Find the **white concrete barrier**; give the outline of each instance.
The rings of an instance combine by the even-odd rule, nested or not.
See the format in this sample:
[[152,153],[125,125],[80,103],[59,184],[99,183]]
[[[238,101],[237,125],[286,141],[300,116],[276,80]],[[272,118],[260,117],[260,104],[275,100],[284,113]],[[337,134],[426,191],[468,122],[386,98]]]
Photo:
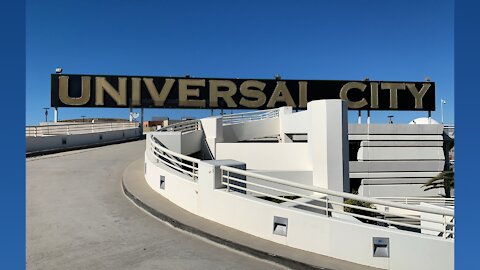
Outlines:
[[[253,235],[261,238],[292,247],[364,265],[385,269],[454,269],[453,248],[454,244],[453,239],[444,239],[440,237],[364,224],[355,223],[341,218],[327,217],[295,208],[287,207],[236,192],[228,192],[224,189],[215,189],[215,166],[204,162],[199,162],[198,169],[199,181],[195,182],[190,180],[182,174],[156,161],[155,157],[147,151],[145,155],[145,179],[151,188],[177,205],[192,213],[227,226]],[[384,237],[389,239],[389,257],[373,257],[373,237]],[[274,217],[280,217],[288,219],[287,236],[273,234]]]
[[57,135],[30,137],[26,137],[26,152],[29,153],[52,150],[65,149],[70,148],[111,142],[132,139],[141,136],[141,128],[129,128],[131,129],[118,130],[93,133],[76,134],[70,135],[65,134],[61,135]]

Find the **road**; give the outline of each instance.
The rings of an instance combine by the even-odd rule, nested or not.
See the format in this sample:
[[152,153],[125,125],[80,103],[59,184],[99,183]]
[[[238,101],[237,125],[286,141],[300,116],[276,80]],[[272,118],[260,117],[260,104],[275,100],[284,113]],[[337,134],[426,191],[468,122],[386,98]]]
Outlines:
[[125,197],[121,188],[121,182],[124,168],[133,161],[143,156],[146,141],[133,142],[30,158],[26,160],[26,256],[27,269],[154,269],[286,269],[280,266],[248,256],[230,249],[211,243],[173,228],[156,219],[138,208]]

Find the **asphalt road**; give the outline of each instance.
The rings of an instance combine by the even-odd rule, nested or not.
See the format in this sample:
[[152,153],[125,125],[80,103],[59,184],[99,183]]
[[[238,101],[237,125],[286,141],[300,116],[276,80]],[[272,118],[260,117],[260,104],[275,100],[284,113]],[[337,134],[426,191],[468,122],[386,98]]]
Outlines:
[[143,156],[146,141],[133,142],[30,158],[26,159],[26,255],[27,269],[182,269],[286,269],[280,266],[248,256],[212,243],[170,227],[139,209],[124,196],[121,186],[123,171],[128,164]]

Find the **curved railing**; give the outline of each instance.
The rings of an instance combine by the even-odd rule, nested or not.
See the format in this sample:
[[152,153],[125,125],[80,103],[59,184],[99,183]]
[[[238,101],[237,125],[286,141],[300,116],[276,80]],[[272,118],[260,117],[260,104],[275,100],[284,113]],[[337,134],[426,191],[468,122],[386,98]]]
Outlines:
[[50,125],[38,126],[26,126],[26,136],[29,137],[45,136],[64,135],[82,134],[89,133],[103,132],[135,128],[139,128],[139,123],[133,122],[134,123],[127,122],[129,123],[89,123],[67,124]]
[[[332,218],[338,218],[335,214],[352,217],[364,223],[374,225],[418,232],[429,231],[436,232],[436,235],[445,238],[454,238],[454,210],[438,208],[431,208],[366,197],[348,193],[334,191],[317,187],[300,184],[290,181],[250,172],[226,166],[221,166],[222,181],[227,192],[240,192],[253,197],[263,199],[296,209],[326,216]],[[152,153],[156,162],[164,165],[184,175],[184,178],[198,183],[198,164],[202,161],[173,151],[162,146],[160,142],[152,136],[148,150]],[[398,209],[408,210],[410,214],[403,214],[398,211],[388,211]],[[273,185],[258,183],[255,179],[265,181]]]
[[183,133],[192,131],[199,130],[201,125],[199,120],[187,120],[189,121],[184,121],[170,125],[169,125],[158,130],[156,131],[161,132],[181,132]]
[[[411,205],[365,197],[349,193],[339,192],[318,187],[305,185],[285,180],[226,166],[221,166],[222,174],[222,182],[228,192],[239,192],[288,206],[331,217],[333,213],[354,217],[365,223],[387,227],[393,227],[406,230],[420,232],[424,230],[437,232],[437,235],[446,238],[454,238],[454,211],[449,209],[438,209]],[[414,214],[401,214],[396,211],[389,212],[390,208],[409,210]],[[254,179],[265,181],[274,185],[261,184]],[[374,206],[383,206],[383,210],[378,209]],[[425,214],[434,215],[433,217],[425,217]],[[392,218],[394,217],[401,218],[401,221]]]
[[238,124],[253,121],[268,119],[273,118],[277,118],[279,115],[279,109],[272,109],[268,110],[264,110],[249,112],[234,114],[224,115],[222,116],[223,124],[223,125],[227,125]]
[[154,156],[157,163],[161,162],[163,164],[187,176],[187,180],[188,179],[192,181],[197,182],[198,178],[198,164],[200,160],[195,158],[190,157],[170,150],[161,145],[161,143],[155,137],[151,136],[149,148],[148,149],[150,152]]

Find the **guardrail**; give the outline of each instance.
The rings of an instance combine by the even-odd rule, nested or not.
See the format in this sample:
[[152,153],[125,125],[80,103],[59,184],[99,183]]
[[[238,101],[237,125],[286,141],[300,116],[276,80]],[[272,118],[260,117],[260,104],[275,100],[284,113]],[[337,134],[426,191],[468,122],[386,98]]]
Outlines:
[[222,116],[223,124],[224,125],[240,124],[241,123],[253,121],[266,119],[273,118],[277,118],[279,115],[279,109],[272,109],[270,110],[265,110],[249,112],[242,113],[236,114],[224,115]]
[[[454,238],[454,211],[447,209],[439,209],[416,206],[354,195],[349,193],[339,192],[317,187],[300,184],[285,180],[250,172],[226,166],[221,166],[222,183],[225,185],[227,192],[237,192],[242,191],[247,195],[257,195],[254,197],[265,199],[277,203],[287,203],[291,206],[314,213],[331,217],[333,213],[354,217],[363,222],[385,227],[396,227],[394,228],[418,232],[426,230],[434,231],[444,238]],[[414,211],[415,214],[409,215],[388,212],[389,207]],[[417,223],[423,221],[441,225],[441,229],[434,227],[413,224],[408,221],[414,221]],[[254,182],[252,178],[266,181],[275,185],[275,187]],[[421,217],[423,213],[441,216],[441,219],[429,218]],[[372,207],[372,205],[378,205],[385,206],[385,211],[378,210]],[[392,216],[402,218],[399,220],[391,220]],[[238,178],[242,176],[246,179]],[[248,182],[246,177],[250,177]],[[349,199],[351,203],[347,203]]]
[[157,163],[160,162],[165,165],[187,176],[190,181],[197,182],[198,180],[198,165],[199,159],[193,158],[170,150],[162,146],[160,142],[155,137],[151,136],[150,144],[149,148],[150,152],[154,155]]
[[158,130],[156,131],[161,132],[179,132],[177,131],[184,133],[192,131],[199,130],[200,128],[200,121],[198,120],[187,120],[189,121],[184,121],[170,125],[169,125]]
[[35,126],[26,126],[26,136],[29,137],[46,136],[63,135],[67,135],[80,134],[102,132],[135,128],[139,128],[139,123],[133,122],[134,123],[127,122],[129,123],[98,123],[76,124],[55,125]]
[[420,205],[421,202],[439,206],[454,206],[455,204],[455,199],[453,198],[429,197],[376,197],[376,199],[384,200],[394,202],[405,204],[414,205]]

